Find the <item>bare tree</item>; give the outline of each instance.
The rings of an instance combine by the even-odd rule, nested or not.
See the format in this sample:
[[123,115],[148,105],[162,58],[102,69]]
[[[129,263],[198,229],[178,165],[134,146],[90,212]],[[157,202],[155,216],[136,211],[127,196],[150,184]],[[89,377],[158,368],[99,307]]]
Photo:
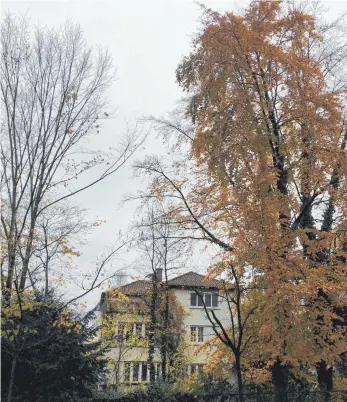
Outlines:
[[[36,246],[38,228],[45,229],[44,216],[55,208],[54,214],[63,215],[62,202],[103,180],[119,170],[133,154],[142,141],[136,129],[131,129],[106,153],[99,151],[85,151],[83,146],[90,135],[99,132],[102,121],[109,117],[108,104],[104,95],[114,79],[111,57],[107,51],[100,48],[95,52],[86,44],[79,26],[69,22],[59,29],[36,27],[32,30],[25,18],[19,20],[7,14],[1,28],[1,106],[3,115],[1,153],[2,174],[1,179],[2,203],[1,219],[3,240],[7,248],[7,262],[3,266],[2,276],[7,295],[9,299],[14,279],[18,277],[19,289],[24,289],[30,274],[30,263],[40,248]],[[77,189],[72,184],[77,178],[88,175],[94,167],[99,174],[95,178]]]

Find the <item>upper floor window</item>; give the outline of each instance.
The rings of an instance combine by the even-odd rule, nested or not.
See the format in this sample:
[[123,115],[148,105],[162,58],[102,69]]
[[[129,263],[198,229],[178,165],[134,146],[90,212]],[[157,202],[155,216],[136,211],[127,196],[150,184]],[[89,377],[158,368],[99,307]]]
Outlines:
[[194,292],[190,294],[190,306],[195,307],[203,307],[205,303],[206,308],[207,307],[211,307],[216,308],[218,307],[218,294],[216,293],[206,293],[198,294]]
[[134,334],[137,338],[141,338],[142,336],[142,329],[143,323],[139,322],[137,322],[136,324],[135,322],[135,327]]
[[128,342],[130,338],[135,337],[139,339],[141,339],[145,336],[146,337],[147,336],[146,331],[146,324],[141,322],[134,322],[136,323],[128,322],[118,322],[118,332],[116,336],[117,339],[119,343],[123,343],[122,342],[126,343]]

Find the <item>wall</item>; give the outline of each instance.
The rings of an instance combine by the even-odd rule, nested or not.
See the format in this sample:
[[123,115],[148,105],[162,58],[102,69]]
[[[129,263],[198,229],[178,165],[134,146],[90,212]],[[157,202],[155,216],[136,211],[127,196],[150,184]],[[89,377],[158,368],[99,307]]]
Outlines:
[[[204,341],[214,334],[212,327],[207,317],[203,307],[194,307],[190,306],[190,297],[191,291],[187,289],[174,289],[175,295],[184,308],[186,315],[184,319],[184,328],[186,332],[185,341],[186,345],[185,350],[185,354],[187,357],[188,371],[190,374],[191,366],[192,365],[204,364],[208,354],[208,350],[200,351],[201,343],[195,343],[191,341],[191,326],[204,327]],[[122,356],[121,361],[131,361],[142,362],[147,360],[148,355],[146,347],[134,347],[129,349]],[[216,315],[222,324],[228,327],[230,326],[230,317],[227,303],[221,298],[219,298],[218,308],[213,308]],[[113,360],[117,360],[119,353],[119,349],[115,347],[109,351],[108,356]],[[155,361],[160,362],[160,354],[158,348],[155,355]],[[123,363],[121,366],[121,371],[123,371]]]
[[[207,330],[204,329],[204,340],[208,339],[209,337],[214,336],[214,332],[203,307],[194,307],[190,306],[190,297],[191,291],[187,289],[175,289],[175,294],[178,300],[183,306],[185,310],[186,316],[184,320],[184,323],[186,334],[185,340],[187,345],[187,353],[188,363],[199,363],[203,364],[207,358],[208,350],[204,351],[199,350],[201,344],[191,342],[191,326],[206,326]],[[230,327],[230,317],[228,307],[226,301],[219,297],[218,308],[213,308],[216,315],[223,325]]]

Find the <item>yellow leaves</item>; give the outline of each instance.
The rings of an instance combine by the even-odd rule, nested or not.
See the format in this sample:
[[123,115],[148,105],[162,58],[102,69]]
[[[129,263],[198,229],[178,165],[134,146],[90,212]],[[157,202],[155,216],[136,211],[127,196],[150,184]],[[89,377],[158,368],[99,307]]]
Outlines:
[[78,257],[82,255],[80,253],[78,250],[74,250],[73,247],[70,247],[67,239],[64,239],[60,241],[60,245],[61,251],[63,255],[74,256]]
[[59,319],[53,322],[53,327],[63,327],[67,329],[67,334],[70,334],[74,332],[79,334],[82,328],[82,325],[77,322],[73,319],[69,317],[69,309],[65,309],[65,311],[60,315]]
[[112,300],[112,298],[116,299],[121,302],[125,302],[129,301],[129,297],[118,288],[112,288],[108,291],[108,295]]

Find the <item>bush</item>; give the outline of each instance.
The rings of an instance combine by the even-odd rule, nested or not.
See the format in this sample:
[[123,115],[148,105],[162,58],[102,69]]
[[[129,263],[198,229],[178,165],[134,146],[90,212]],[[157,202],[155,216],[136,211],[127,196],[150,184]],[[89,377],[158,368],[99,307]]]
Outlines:
[[227,381],[216,379],[209,375],[203,374],[196,383],[198,385],[195,390],[184,392],[177,388],[177,384],[172,385],[163,383],[157,383],[147,388],[138,388],[127,392],[123,391],[113,395],[104,396],[103,398],[95,399],[89,402],[113,401],[111,402],[215,402],[315,402],[343,402],[347,401],[347,395],[343,392],[338,391],[330,394],[317,391],[304,390],[299,387],[296,389],[292,388],[287,391],[280,394],[275,393],[270,384],[266,386],[246,385],[242,399],[238,394],[237,390],[230,385]]

